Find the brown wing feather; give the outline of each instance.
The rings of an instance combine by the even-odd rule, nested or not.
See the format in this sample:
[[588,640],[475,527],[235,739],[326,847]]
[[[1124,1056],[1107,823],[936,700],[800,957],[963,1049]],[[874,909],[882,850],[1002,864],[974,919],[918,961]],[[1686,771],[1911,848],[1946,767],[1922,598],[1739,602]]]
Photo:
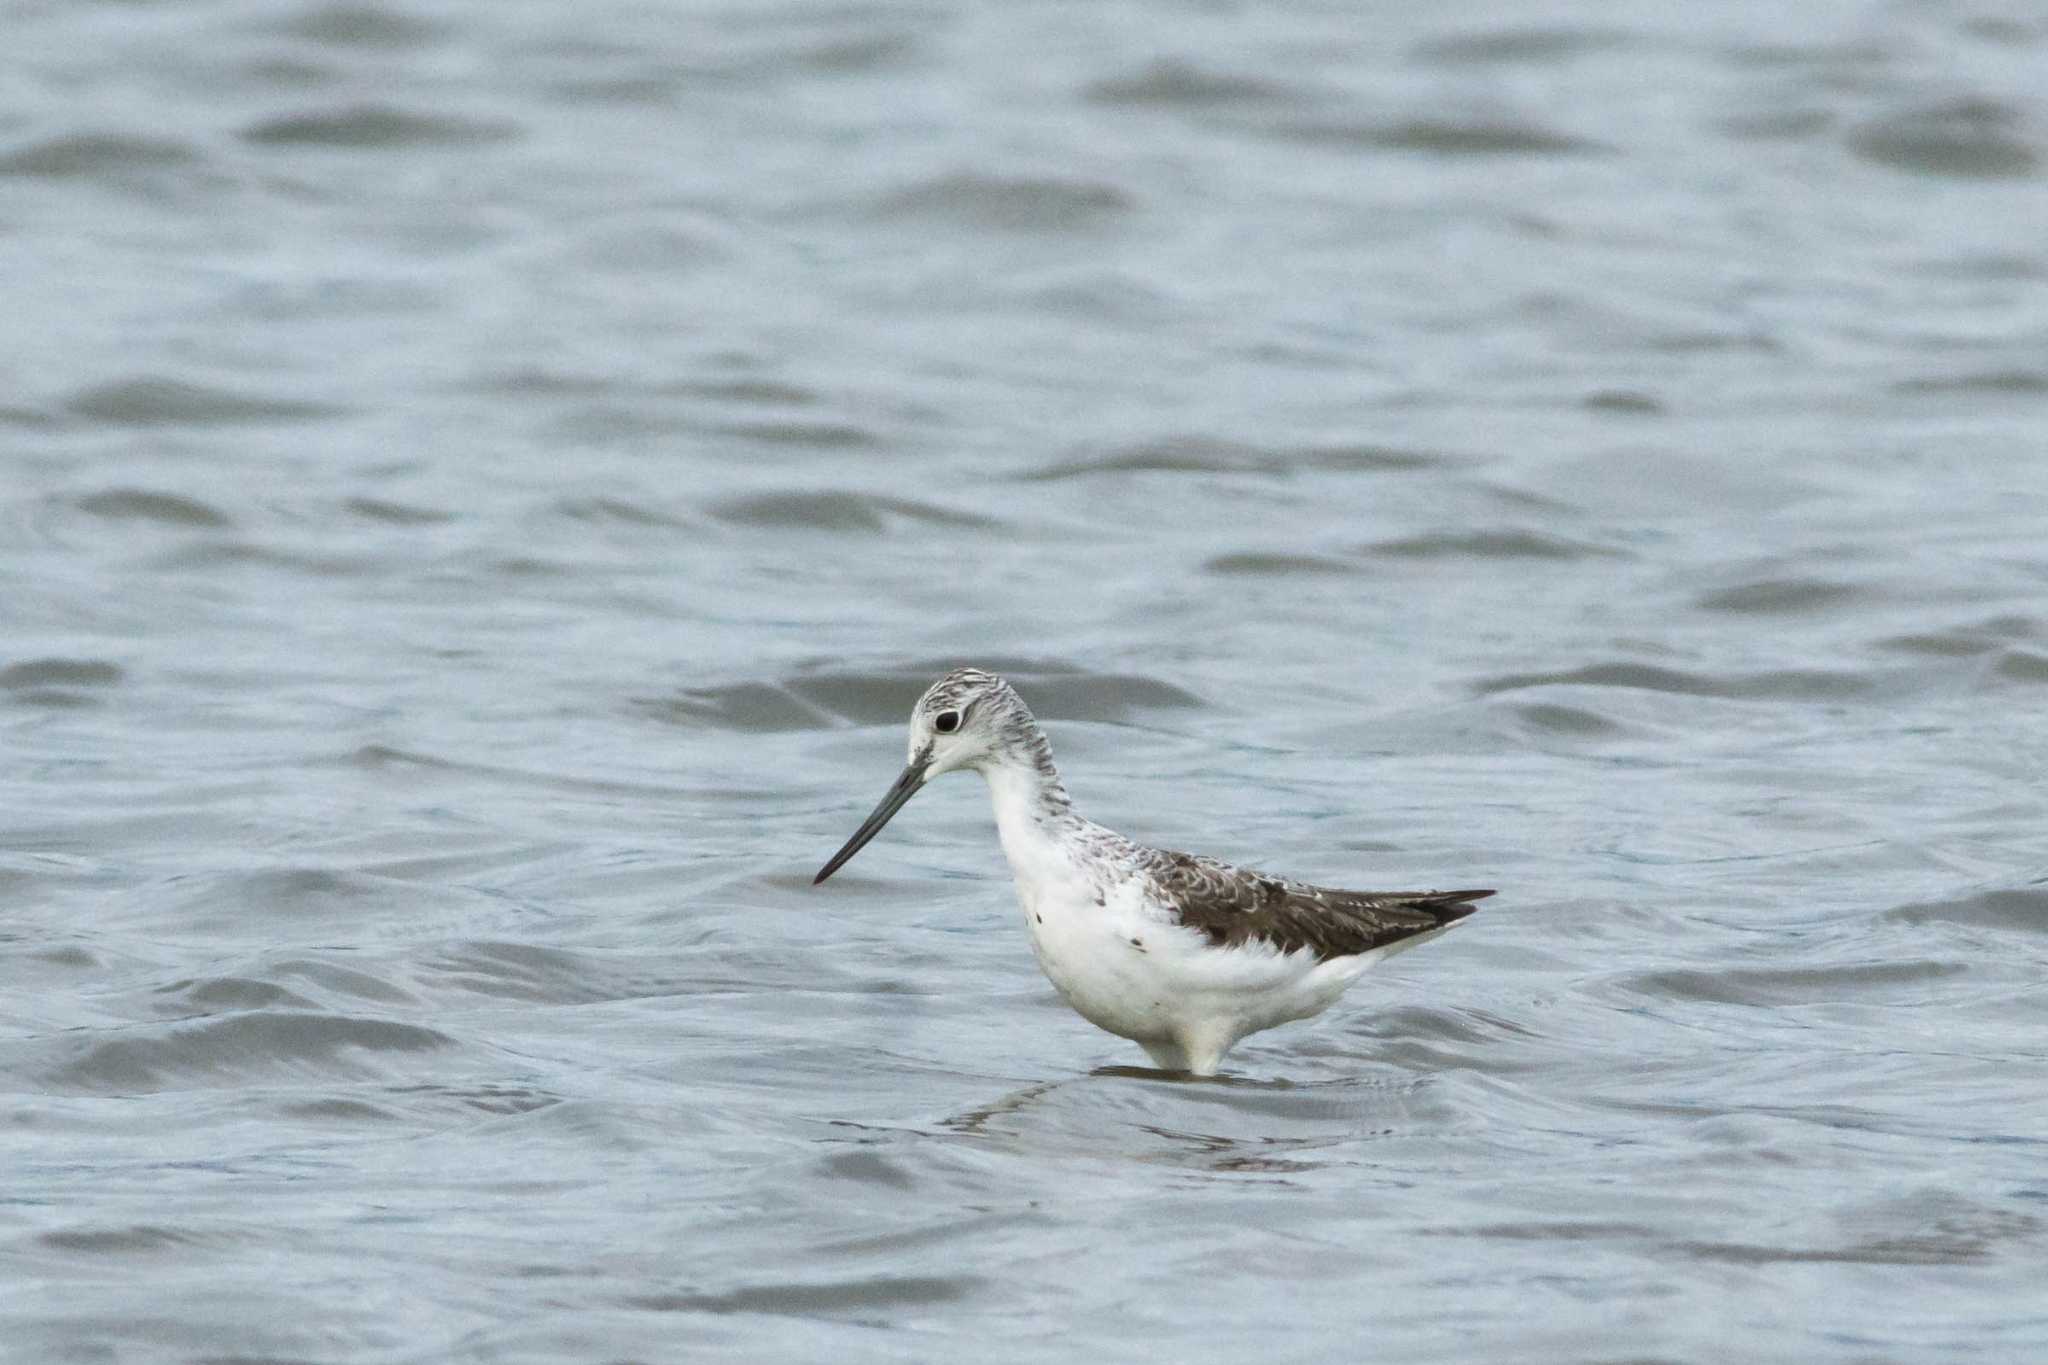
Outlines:
[[1358,954],[1444,927],[1475,912],[1472,902],[1494,894],[1493,890],[1402,892],[1354,892],[1266,876],[1207,858],[1155,849],[1145,869],[1183,925],[1203,932],[1213,945],[1230,946],[1258,940],[1284,951],[1311,949],[1320,961]]

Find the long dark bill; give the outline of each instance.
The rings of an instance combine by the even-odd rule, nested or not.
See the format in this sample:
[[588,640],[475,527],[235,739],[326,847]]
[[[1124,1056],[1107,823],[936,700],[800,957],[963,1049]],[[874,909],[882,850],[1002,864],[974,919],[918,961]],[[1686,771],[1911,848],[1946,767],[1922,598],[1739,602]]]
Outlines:
[[923,785],[930,761],[928,756],[922,754],[907,766],[882,800],[841,849],[831,857],[814,878],[814,885],[822,883],[848,861],[877,834]]

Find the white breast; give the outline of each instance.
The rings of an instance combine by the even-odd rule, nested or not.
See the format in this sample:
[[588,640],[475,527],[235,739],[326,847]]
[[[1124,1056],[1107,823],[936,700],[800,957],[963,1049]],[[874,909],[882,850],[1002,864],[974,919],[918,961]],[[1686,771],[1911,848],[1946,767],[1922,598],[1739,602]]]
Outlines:
[[1186,949],[1168,936],[1187,937],[1188,932],[1145,912],[1141,898],[1130,889],[1099,895],[1095,887],[1072,877],[1033,883],[1020,876],[1017,886],[1034,952],[1041,969],[1065,1001],[1090,1022],[1114,1034],[1141,1041],[1167,1039],[1174,1034],[1177,1004],[1170,965]]

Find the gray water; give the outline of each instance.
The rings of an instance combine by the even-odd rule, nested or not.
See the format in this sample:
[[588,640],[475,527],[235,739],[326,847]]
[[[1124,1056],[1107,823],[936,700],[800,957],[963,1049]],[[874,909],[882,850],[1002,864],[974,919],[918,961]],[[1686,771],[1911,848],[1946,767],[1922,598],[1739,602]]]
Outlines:
[[[1384,1360],[1448,1362],[2013,1361],[2048,1357],[2048,543],[2048,20],[2026,3],[1449,4],[125,4],[46,0],[7,8],[0,93],[0,1353],[11,1361]],[[910,703],[957,662],[1002,668],[1040,713],[1082,810],[1135,836],[1348,886],[1498,886],[1477,918],[1367,980],[1326,1017],[1249,1039],[1218,1083],[1175,1082],[1064,1009],[1034,969],[978,782],[939,783],[831,884],[808,881],[897,772]]]

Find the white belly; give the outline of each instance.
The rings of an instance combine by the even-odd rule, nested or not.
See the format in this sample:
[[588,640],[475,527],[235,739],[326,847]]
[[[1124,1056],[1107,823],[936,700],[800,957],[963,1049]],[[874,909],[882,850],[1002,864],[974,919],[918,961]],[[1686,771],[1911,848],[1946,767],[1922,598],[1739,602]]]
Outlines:
[[1194,1037],[1234,1040],[1251,1032],[1318,1013],[1335,1000],[1367,964],[1359,957],[1319,964],[1309,953],[1283,954],[1257,944],[1219,949],[1198,932],[1179,926],[1164,908],[1150,906],[1132,885],[1096,904],[1093,890],[1054,886],[1030,888],[1020,885],[1020,896],[1037,961],[1062,998],[1086,1019],[1109,1032],[1141,1042],[1183,1042]]
[[1097,906],[1092,890],[1062,887],[1031,888],[1020,884],[1019,893],[1036,960],[1061,997],[1083,1017],[1106,1031],[1141,1042],[1172,1038],[1179,1015],[1171,975],[1155,955],[1172,956],[1166,934],[1188,932],[1134,912],[1125,897],[1113,897]]

